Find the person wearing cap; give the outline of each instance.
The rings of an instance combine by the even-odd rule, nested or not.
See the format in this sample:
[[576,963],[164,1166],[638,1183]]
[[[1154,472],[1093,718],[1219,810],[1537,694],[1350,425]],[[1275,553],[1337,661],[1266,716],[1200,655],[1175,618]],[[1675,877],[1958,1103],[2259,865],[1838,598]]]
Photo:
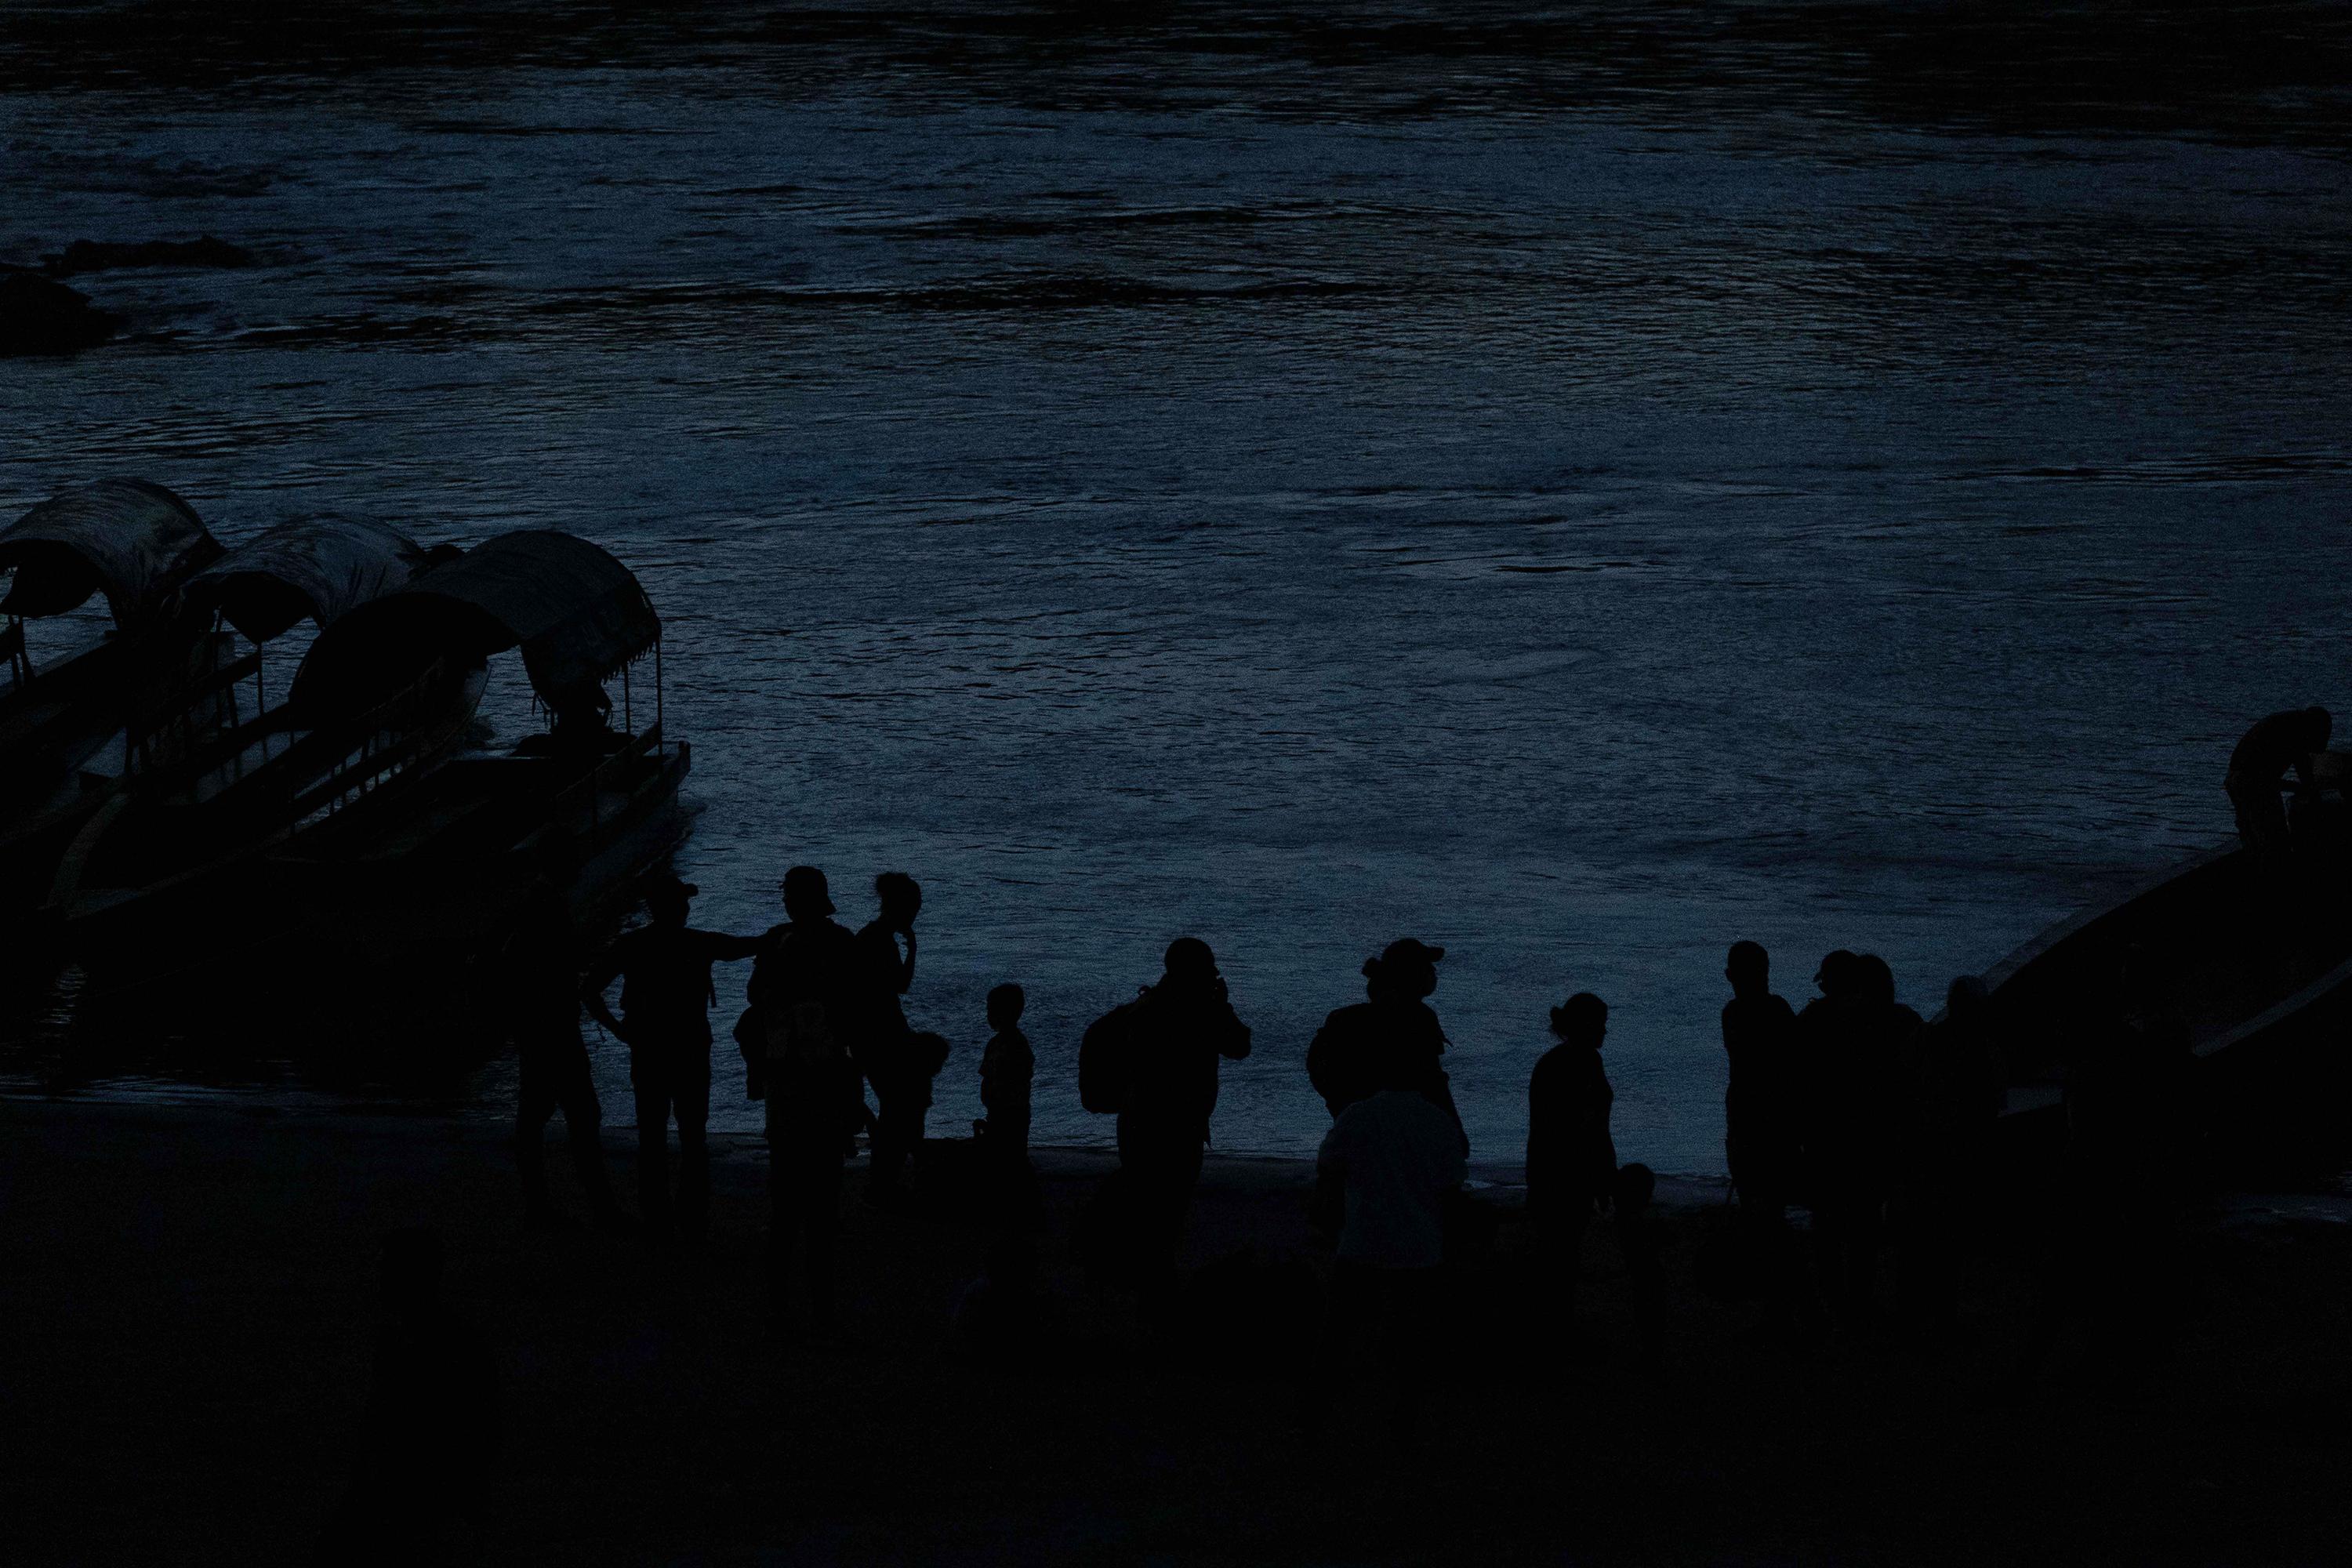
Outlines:
[[2313,754],[2327,750],[2333,721],[2326,708],[2315,707],[2270,714],[2250,728],[2232,751],[2223,784],[2231,802],[2242,847],[2261,861],[2272,860],[2286,841],[2289,822],[2281,797],[2281,786],[2287,771],[2294,770],[2300,784],[2309,785]]
[[[589,1014],[629,1048],[638,1129],[640,1206],[649,1242],[703,1239],[709,1211],[707,1124],[709,1105],[711,1035],[708,1014],[716,998],[711,965],[755,956],[764,940],[691,928],[687,923],[689,903],[699,889],[671,875],[662,875],[646,891],[648,922],[619,937],[591,969],[583,990]],[[673,1207],[667,1168],[668,1125],[674,1112],[677,1126],[681,1167]],[[604,994],[616,977],[623,981],[619,1017],[609,1007]]]
[[1171,943],[1163,957],[1163,976],[1131,1003],[1127,1029],[1131,1075],[1116,1126],[1120,1169],[1133,1204],[1136,1279],[1147,1295],[1160,1296],[1174,1284],[1176,1256],[1201,1169],[1219,1088],[1219,1060],[1245,1058],[1251,1050],[1252,1034],[1234,1010],[1211,948],[1198,938],[1182,937]]
[[1572,1314],[1583,1241],[1590,1224],[1613,1193],[1618,1169],[1610,1123],[1614,1097],[1600,1057],[1607,1031],[1608,1006],[1598,995],[1583,991],[1549,1011],[1550,1029],[1559,1043],[1538,1058],[1530,1079],[1526,1172],[1528,1212],[1538,1229],[1553,1271],[1553,1291],[1562,1315]]
[[1469,1146],[1441,1058],[1448,1044],[1437,1016],[1426,1001],[1437,985],[1436,965],[1445,950],[1408,938],[1396,941],[1363,965],[1368,1000],[1330,1012],[1308,1047],[1307,1064],[1309,1080],[1336,1121],[1348,1106],[1378,1092],[1398,1077],[1410,1081],[1454,1124],[1465,1156]]
[[853,934],[830,918],[835,911],[823,871],[800,865],[788,870],[781,887],[787,920],[763,937],[749,988],[751,1014],[736,1035],[744,1047],[755,1093],[765,1099],[772,1204],[770,1250],[772,1324],[781,1333],[786,1321],[794,1248],[804,1242],[813,1327],[829,1331],[835,1315],[833,1266],[846,1140],[864,1119],[862,1087],[850,1047],[870,1003],[860,976],[860,950]]

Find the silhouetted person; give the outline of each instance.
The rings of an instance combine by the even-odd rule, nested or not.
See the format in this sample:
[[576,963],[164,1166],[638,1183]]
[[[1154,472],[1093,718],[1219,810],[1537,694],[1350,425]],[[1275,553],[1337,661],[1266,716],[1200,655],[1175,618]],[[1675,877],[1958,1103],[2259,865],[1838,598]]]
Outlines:
[[1760,944],[1744,940],[1730,947],[1725,972],[1735,994],[1720,1013],[1721,1036],[1730,1068],[1726,1098],[1727,1153],[1738,1196],[1741,1257],[1765,1302],[1769,1328],[1810,1335],[1819,1315],[1803,1257],[1787,1220],[1787,1208],[1804,1193],[1803,1155],[1811,1085],[1793,1008],[1769,988],[1769,955]]
[[1147,1300],[1160,1300],[1174,1282],[1177,1253],[1201,1169],[1211,1119],[1219,1093],[1219,1059],[1248,1057],[1252,1033],[1236,1016],[1211,949],[1198,938],[1182,937],[1166,950],[1163,976],[1120,1012],[1125,1087],[1118,1112],[1117,1134],[1135,1282]]
[[2327,750],[2333,719],[2326,708],[2315,707],[2273,713],[2255,722],[2234,747],[2223,784],[2233,806],[2242,844],[2261,864],[2273,864],[2287,838],[2288,820],[2280,791],[2285,773],[2292,768],[2301,784],[2309,784],[2311,754]]
[[[1350,1104],[1380,1090],[1380,1086],[1406,1077],[1462,1131],[1442,1058],[1447,1043],[1437,1016],[1426,1000],[1435,990],[1444,949],[1401,938],[1363,965],[1368,1000],[1332,1011],[1308,1046],[1308,1079],[1335,1119]],[[1466,1132],[1460,1137],[1466,1155]]]
[[1308,1416],[1319,1427],[1337,1394],[1357,1341],[1369,1331],[1373,1336],[1375,1378],[1391,1385],[1397,1436],[1407,1446],[1416,1442],[1437,1335],[1438,1282],[1444,1252],[1446,1201],[1466,1176],[1466,1162],[1455,1121],[1427,1097],[1424,1073],[1411,1057],[1392,1057],[1388,1084],[1344,1107],[1318,1151],[1318,1205],[1327,1215],[1338,1209],[1337,1247],[1322,1355],[1324,1372]]
[[1991,1029],[1987,988],[1978,976],[1963,975],[1950,983],[1944,1015],[1921,1031],[1911,1110],[1900,1152],[1900,1175],[1890,1217],[1896,1233],[1898,1295],[1905,1316],[1915,1329],[1931,1331],[1949,1327],[1954,1312],[1969,1216],[1989,1206],[1998,1121],[2006,1096],[2006,1065]]
[[744,1031],[758,1046],[751,1076],[754,1091],[764,1097],[771,1171],[771,1315],[776,1332],[786,1328],[793,1250],[804,1241],[813,1327],[828,1331],[834,1322],[834,1262],[838,1228],[845,1137],[863,1118],[863,1098],[849,1039],[870,1003],[856,938],[829,918],[835,910],[822,870],[802,865],[788,869],[782,887],[787,922],[770,931],[758,957],[749,990],[757,1025]]
[[533,1226],[552,1224],[556,1217],[545,1175],[543,1129],[561,1109],[580,1185],[598,1222],[613,1229],[624,1223],[604,1168],[601,1141],[601,1110],[580,1026],[580,982],[568,910],[561,897],[551,892],[536,898],[521,917],[504,955],[511,1009],[510,1024],[519,1056],[519,1089],[515,1148],[525,1193],[525,1223]]
[[1034,1052],[1019,1024],[1025,1006],[1025,994],[1019,984],[1006,984],[992,987],[986,997],[986,1015],[992,1032],[981,1063],[981,1098],[985,1113],[984,1138],[992,1163],[1025,1165],[1031,1122],[1031,1096],[1034,1065]]
[[1803,1097],[1803,1079],[1796,1037],[1796,1014],[1788,1002],[1769,990],[1769,953],[1759,943],[1742,940],[1729,950],[1725,973],[1735,993],[1720,1014],[1722,1041],[1730,1065],[1726,1098],[1727,1154],[1741,1204],[1769,1216],[1780,1214],[1793,1196],[1801,1142],[1799,1118]]
[[625,743],[625,738],[614,731],[609,723],[612,703],[601,681],[591,677],[549,692],[544,700],[551,719],[551,730],[546,746],[531,748],[562,754],[596,756],[614,751]]
[[1642,1371],[1653,1378],[1662,1375],[1664,1311],[1663,1255],[1664,1237],[1653,1206],[1656,1177],[1648,1166],[1636,1163],[1624,1165],[1615,1173],[1612,1194],[1614,1229],[1633,1288],[1633,1306]]
[[382,1276],[383,1316],[377,1331],[370,1393],[354,1446],[352,1483],[330,1515],[313,1560],[320,1563],[394,1563],[463,1561],[464,1513],[488,1479],[499,1445],[499,1405],[495,1368],[480,1340],[440,1299],[445,1253],[432,1232],[407,1228],[386,1237]]
[[[711,964],[753,957],[766,940],[693,929],[685,922],[697,888],[670,875],[657,879],[646,893],[650,922],[618,938],[592,969],[583,991],[589,1012],[629,1048],[638,1129],[640,1208],[651,1242],[677,1234],[698,1241],[707,1232],[709,1205],[708,1123],[711,1069],[709,1012],[716,998]],[[674,1210],[667,1170],[667,1127],[674,1110],[678,1129],[680,1172]],[[612,1013],[604,994],[616,977],[623,979],[620,1017]]]
[[1825,1294],[1845,1330],[1865,1327],[1870,1315],[1889,1192],[1891,1152],[1902,1122],[1906,1086],[1914,1079],[1919,1018],[1895,1000],[1892,973],[1882,959],[1839,951],[1827,955],[1816,978],[1823,994],[1800,1017],[1800,1037],[1812,1086],[1812,1114],[1808,1142],[1816,1249]]
[[1530,1077],[1526,1202],[1554,1302],[1562,1318],[1573,1317],[1584,1237],[1599,1208],[1610,1200],[1618,1167],[1609,1123],[1614,1097],[1600,1058],[1607,1028],[1608,1006],[1591,993],[1579,993],[1550,1011],[1550,1028],[1559,1042],[1539,1058]]
[[856,933],[865,981],[871,988],[867,1021],[853,1048],[877,1101],[869,1174],[869,1195],[884,1203],[901,1196],[907,1167],[922,1142],[926,1114],[932,1101],[932,1081],[945,1061],[947,1041],[936,1034],[911,1030],[899,1000],[913,984],[918,946],[913,924],[922,906],[919,886],[904,873],[887,872],[875,880],[881,911]]

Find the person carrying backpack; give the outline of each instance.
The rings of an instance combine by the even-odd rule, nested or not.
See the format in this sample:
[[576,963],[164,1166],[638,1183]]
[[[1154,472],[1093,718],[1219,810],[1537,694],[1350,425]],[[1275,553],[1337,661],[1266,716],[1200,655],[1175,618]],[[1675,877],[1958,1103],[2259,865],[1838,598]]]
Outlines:
[[1088,1029],[1081,1044],[1081,1098],[1087,1110],[1117,1115],[1127,1247],[1139,1291],[1149,1299],[1161,1299],[1173,1285],[1177,1252],[1199,1175],[1219,1087],[1219,1059],[1244,1059],[1251,1050],[1251,1033],[1233,1009],[1211,948],[1198,938],[1182,937],[1166,949],[1161,979]]

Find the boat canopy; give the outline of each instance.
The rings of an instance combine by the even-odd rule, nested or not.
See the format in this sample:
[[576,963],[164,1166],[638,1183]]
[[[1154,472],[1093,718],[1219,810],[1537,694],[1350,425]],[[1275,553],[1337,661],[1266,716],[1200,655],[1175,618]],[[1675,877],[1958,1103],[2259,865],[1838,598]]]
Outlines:
[[107,479],[76,487],[36,506],[0,533],[0,570],[14,568],[14,575],[0,611],[30,618],[60,615],[79,606],[95,592],[104,593],[118,627],[129,627],[146,618],[189,574],[216,560],[224,552],[188,503],[162,486],[133,479]]
[[520,645],[532,689],[550,701],[614,674],[659,641],[660,622],[635,577],[606,551],[575,536],[554,531],[525,531],[495,537],[415,578],[408,585],[351,611],[320,635],[297,672],[292,699],[319,711],[357,711],[387,699],[443,657],[474,663]]
[[307,616],[323,628],[351,610],[404,586],[432,562],[427,552],[387,525],[355,519],[322,518],[282,522],[239,546],[191,579],[182,592],[191,606],[218,613],[256,645],[278,637]]

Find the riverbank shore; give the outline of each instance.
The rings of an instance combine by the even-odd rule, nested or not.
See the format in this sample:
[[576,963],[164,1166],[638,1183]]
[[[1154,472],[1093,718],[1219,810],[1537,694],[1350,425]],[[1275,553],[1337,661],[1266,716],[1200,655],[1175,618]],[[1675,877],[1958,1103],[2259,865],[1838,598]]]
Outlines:
[[[984,1231],[924,1215],[845,1203],[842,1333],[823,1344],[763,1339],[761,1258],[765,1173],[756,1147],[723,1146],[714,1166],[714,1241],[704,1255],[672,1260],[587,1227],[523,1234],[509,1151],[496,1129],[434,1119],[0,1100],[0,1188],[5,1194],[0,1500],[23,1562],[299,1563],[350,1476],[351,1436],[367,1391],[379,1245],[388,1228],[429,1225],[448,1247],[447,1295],[490,1346],[505,1436],[468,1536],[485,1563],[1056,1563],[2333,1561],[2352,1517],[2343,1487],[2352,1228],[2340,1201],[2244,1199],[2199,1205],[2179,1228],[2162,1355],[2120,1378],[2094,1378],[2066,1343],[2032,1380],[2011,1375],[2033,1317],[2031,1281],[2000,1259],[1970,1270],[1957,1336],[1929,1352],[1888,1338],[1793,1351],[1758,1334],[1755,1308],[1712,1302],[1691,1286],[1705,1209],[1668,1209],[1666,1366],[1654,1382],[1636,1368],[1633,1293],[1605,1226],[1591,1239],[1575,1352],[1557,1364],[1507,1304],[1523,1253],[1504,1184],[1496,1255],[1446,1330],[1448,1372],[1417,1459],[1391,1454],[1380,1405],[1356,1399],[1319,1444],[1303,1438],[1284,1329],[1244,1293],[1195,1297],[1210,1333],[1155,1329],[1069,1261],[1070,1221],[1111,1160],[1091,1151],[1044,1151],[1044,1348],[1012,1366],[974,1361],[950,1335],[950,1302],[987,1252]],[[1189,1261],[1255,1258],[1245,1280],[1320,1262],[1302,1219],[1310,1173],[1302,1163],[1211,1158],[1195,1210]],[[628,1140],[607,1136],[615,1183],[630,1192]],[[551,1145],[559,1200],[580,1207]]]

